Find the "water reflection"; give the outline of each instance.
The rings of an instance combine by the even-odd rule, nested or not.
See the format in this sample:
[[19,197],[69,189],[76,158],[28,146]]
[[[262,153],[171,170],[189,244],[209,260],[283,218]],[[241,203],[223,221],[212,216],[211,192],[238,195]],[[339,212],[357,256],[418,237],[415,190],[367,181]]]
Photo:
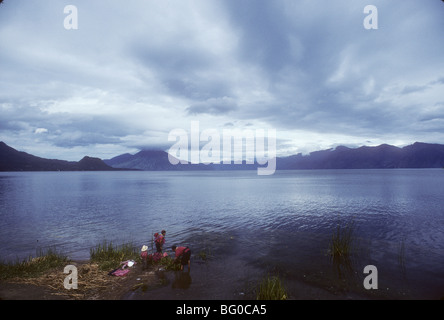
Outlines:
[[162,270],[155,271],[157,277],[159,286],[162,287],[168,287],[172,282],[171,289],[181,289],[185,290],[190,288],[192,281],[191,274],[190,276],[190,271],[176,271],[174,272]]
[[190,286],[192,282],[192,279],[190,275],[190,271],[185,272],[181,271],[177,271],[176,273],[175,271],[175,278],[173,282],[172,287],[174,289],[185,289],[183,290],[189,289]]
[[332,256],[331,261],[332,259],[332,262],[333,268],[338,278],[338,279],[342,280],[350,277],[350,276],[354,275],[354,270],[352,262],[349,256]]
[[167,272],[163,270],[159,270],[155,272],[160,286],[167,286],[170,282],[170,280],[168,278]]

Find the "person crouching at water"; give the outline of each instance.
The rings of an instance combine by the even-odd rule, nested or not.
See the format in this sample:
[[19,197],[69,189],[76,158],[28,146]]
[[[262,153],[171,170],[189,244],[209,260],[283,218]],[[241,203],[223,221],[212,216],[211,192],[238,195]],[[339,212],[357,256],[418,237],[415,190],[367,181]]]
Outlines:
[[176,257],[175,261],[179,261],[180,259],[181,265],[181,272],[186,264],[187,266],[188,264],[188,273],[190,270],[190,264],[191,250],[187,247],[182,247],[172,246],[172,251],[175,252],[175,257]]
[[161,234],[155,233],[154,235],[155,239],[155,243],[157,252],[161,253],[162,252],[162,248],[165,242],[165,238],[166,232],[167,231],[163,230],[162,229]]

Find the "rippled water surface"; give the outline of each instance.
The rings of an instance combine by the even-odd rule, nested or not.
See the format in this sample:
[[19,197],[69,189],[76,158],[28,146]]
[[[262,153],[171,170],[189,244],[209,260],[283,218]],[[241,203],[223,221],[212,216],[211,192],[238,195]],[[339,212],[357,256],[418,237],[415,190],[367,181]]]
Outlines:
[[[156,298],[167,298],[173,295],[195,298],[241,298],[248,295],[255,283],[265,274],[278,274],[284,279],[291,296],[295,298],[366,298],[370,297],[409,298],[440,298],[444,293],[444,170],[342,170],[278,171],[272,176],[258,176],[255,171],[186,172],[68,172],[0,173],[0,256],[2,260],[13,260],[36,254],[36,249],[54,246],[64,251],[73,259],[88,259],[90,248],[105,240],[121,243],[148,244],[151,234],[163,229],[167,230],[167,246],[175,244],[189,245],[195,254],[201,251],[209,253],[211,257],[206,263],[194,258],[192,279],[185,279],[186,287],[181,287],[181,279],[177,280],[177,275],[168,274],[165,287],[156,293]],[[352,221],[354,226],[354,253],[347,263],[336,263],[331,260],[328,246],[338,224],[343,226]],[[363,268],[371,264],[378,268],[379,289],[371,292],[362,288]],[[148,292],[134,292],[130,298],[155,298]]]

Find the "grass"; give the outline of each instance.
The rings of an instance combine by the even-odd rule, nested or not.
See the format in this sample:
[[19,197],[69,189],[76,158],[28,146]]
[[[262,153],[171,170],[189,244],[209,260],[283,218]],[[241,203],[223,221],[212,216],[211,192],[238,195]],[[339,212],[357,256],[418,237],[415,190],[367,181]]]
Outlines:
[[332,238],[330,245],[330,250],[331,254],[334,259],[348,258],[352,252],[353,235],[355,228],[354,222],[350,222],[344,226],[338,225],[335,232],[333,233]]
[[343,280],[355,275],[353,268],[352,255],[355,254],[354,259],[356,259],[356,246],[355,241],[356,239],[354,235],[356,230],[355,224],[353,220],[352,220],[344,224],[338,224],[336,229],[333,233],[330,244],[330,253],[332,260],[333,265],[337,272],[338,277]]
[[277,276],[268,276],[263,278],[257,290],[256,296],[257,300],[285,300],[289,297],[286,290]]
[[158,265],[163,268],[167,271],[179,271],[181,268],[180,263],[175,261],[176,260],[170,257],[164,257],[158,262],[157,263]]
[[98,264],[101,270],[109,270],[115,269],[119,267],[121,262],[128,260],[133,260],[140,263],[140,253],[139,249],[132,244],[123,244],[119,246],[114,245],[110,242],[104,241],[103,243],[99,244],[95,247],[90,249],[90,262]]
[[[55,268],[64,267],[71,262],[67,257],[58,252],[53,248],[45,250],[38,251],[36,257],[30,257],[22,261],[8,262],[0,262],[0,280],[4,280],[16,277],[25,278],[30,278],[37,277],[49,270]],[[90,249],[90,263],[97,264],[100,271],[110,271],[119,267],[124,260],[133,260],[141,264],[140,249],[131,243],[119,245],[114,245],[112,242],[104,241]],[[168,271],[176,271],[180,270],[180,263],[176,262],[174,258],[167,256],[156,262],[151,261],[151,265],[155,265]],[[208,253],[204,253],[203,259],[208,259]]]
[[[138,264],[142,262],[140,255],[140,249],[136,247],[131,243],[118,246],[113,245],[112,242],[105,241],[90,250],[90,262],[98,264],[100,269],[103,270],[110,271],[119,267],[121,262],[128,260],[135,260]],[[169,271],[175,271],[180,270],[180,264],[176,263],[173,258],[167,256],[156,262],[152,260],[147,262],[151,265],[155,265]]]
[[209,248],[204,248],[206,249],[202,249],[198,254],[197,257],[202,260],[205,261],[207,261],[211,256],[211,252]]
[[28,278],[36,277],[51,269],[61,267],[66,265],[70,262],[67,257],[59,252],[58,252],[53,248],[46,250],[38,250],[36,257],[30,257],[22,261],[18,261],[11,263],[6,263],[4,262],[0,263],[0,279],[3,280],[13,278],[15,277]]
[[405,274],[405,241],[406,240],[402,239],[399,245],[398,252],[398,262],[402,272]]

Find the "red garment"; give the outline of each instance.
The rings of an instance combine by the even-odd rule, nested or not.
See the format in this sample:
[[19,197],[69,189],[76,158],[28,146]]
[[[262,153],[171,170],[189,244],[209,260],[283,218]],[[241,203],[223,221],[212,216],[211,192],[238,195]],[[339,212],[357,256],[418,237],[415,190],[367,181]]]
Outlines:
[[161,234],[157,236],[155,240],[155,241],[161,245],[163,245],[165,242],[165,237]]
[[155,262],[156,262],[162,259],[163,257],[163,255],[159,252],[157,252],[151,255],[150,256],[150,261],[151,259]]
[[185,251],[186,249],[189,250],[189,248],[187,247],[177,247],[175,253],[176,258],[181,256]]

